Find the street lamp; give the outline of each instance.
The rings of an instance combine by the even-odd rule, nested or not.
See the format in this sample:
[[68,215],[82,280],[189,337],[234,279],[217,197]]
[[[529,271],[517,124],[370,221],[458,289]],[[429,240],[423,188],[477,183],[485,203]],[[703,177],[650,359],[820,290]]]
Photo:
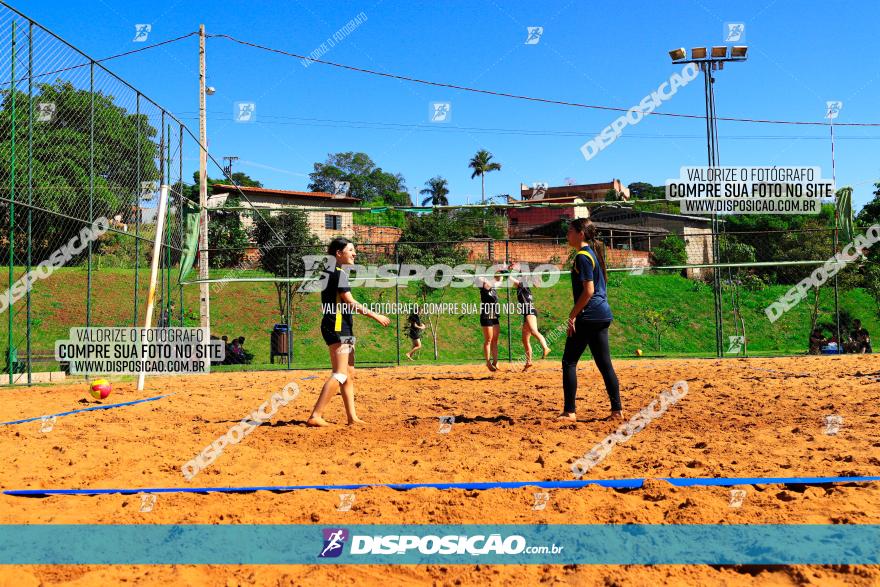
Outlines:
[[[693,63],[704,73],[704,81],[708,166],[715,167],[719,165],[719,153],[717,133],[717,120],[715,107],[714,88],[715,79],[713,72],[723,69],[724,63],[728,62],[745,61],[747,57],[748,46],[733,46],[728,53],[728,46],[714,46],[709,49],[705,47],[695,47],[691,49],[691,58],[688,59],[683,48],[671,50],[669,54],[674,64]],[[716,355],[721,358],[724,352],[723,333],[723,315],[721,295],[721,278],[718,270],[714,267],[713,274],[715,305],[716,337]],[[712,244],[713,258],[717,264],[720,259],[720,242],[718,237],[720,225],[717,214],[713,213],[711,219],[713,239]]]

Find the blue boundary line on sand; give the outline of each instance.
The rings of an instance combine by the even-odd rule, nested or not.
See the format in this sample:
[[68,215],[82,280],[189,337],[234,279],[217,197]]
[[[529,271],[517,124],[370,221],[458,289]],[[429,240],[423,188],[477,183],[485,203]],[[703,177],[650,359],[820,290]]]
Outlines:
[[[631,479],[493,482],[425,483],[392,483],[328,485],[255,486],[233,487],[109,489],[28,489],[3,491],[5,495],[35,497],[57,495],[81,495],[90,496],[110,494],[165,493],[238,493],[260,491],[291,491],[312,489],[328,491],[337,490],[350,490],[374,487],[385,487],[402,491],[424,488],[477,490],[498,489],[513,489],[525,487],[535,487],[546,489],[580,488],[593,485],[611,488],[641,488],[645,478]],[[703,486],[727,486],[777,484],[814,485],[838,483],[879,482],[879,476],[860,476],[858,477],[766,477],[744,478],[657,478],[678,487]]]
[[93,406],[71,411],[25,419],[0,423],[0,426],[7,425],[11,425],[25,423],[40,420],[45,417],[60,417],[85,412],[123,407],[153,401],[174,395],[175,394],[171,393],[153,397],[116,404]]

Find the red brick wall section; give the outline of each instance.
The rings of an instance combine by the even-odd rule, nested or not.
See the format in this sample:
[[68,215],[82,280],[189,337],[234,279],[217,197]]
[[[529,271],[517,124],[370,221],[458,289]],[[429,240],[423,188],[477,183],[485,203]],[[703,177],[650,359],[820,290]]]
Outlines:
[[[506,258],[513,262],[523,262],[532,265],[547,263],[560,266],[568,259],[571,250],[566,243],[545,242],[524,240],[496,241],[475,240],[462,242],[461,246],[468,251],[468,263],[504,263]],[[358,225],[354,225],[354,232],[356,243],[363,246],[361,252],[367,260],[375,255],[393,256],[394,252],[394,244],[399,240],[402,233],[401,229],[393,227]],[[606,257],[607,266],[616,268],[634,266],[633,259],[650,259],[650,253],[646,251],[632,251],[620,249],[606,249]],[[260,256],[257,248],[248,248],[244,258],[255,263]]]
[[516,234],[524,232],[531,228],[539,226],[564,218],[574,218],[574,208],[525,208],[523,209],[510,209],[508,212],[510,232]]
[[[467,241],[461,244],[468,252],[468,263],[482,262],[495,263],[504,263],[506,250],[511,262],[524,262],[532,265],[546,263],[562,266],[569,257],[571,250],[567,244],[557,244],[548,242],[520,241],[510,241],[507,250],[505,242],[501,241],[496,242],[490,247],[487,241]],[[606,249],[606,262],[608,267],[628,267],[634,265],[632,259],[642,259],[649,260],[651,254],[646,251],[633,251],[618,249]],[[491,247],[491,259],[489,252]]]
[[394,227],[380,226],[360,225],[354,224],[354,238],[357,243],[370,244],[394,244],[399,240],[402,233],[401,229]]

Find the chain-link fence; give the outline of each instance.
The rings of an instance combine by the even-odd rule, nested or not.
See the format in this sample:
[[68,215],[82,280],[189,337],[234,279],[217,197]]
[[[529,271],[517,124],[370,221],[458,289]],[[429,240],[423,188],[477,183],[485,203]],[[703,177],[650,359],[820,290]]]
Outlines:
[[[55,371],[54,340],[66,338],[70,327],[143,325],[160,185],[174,186],[169,197],[167,227],[161,261],[161,290],[157,303],[163,309],[175,298],[183,310],[182,292],[172,269],[179,261],[183,237],[182,210],[182,155],[187,132],[181,123],[138,90],[46,29],[6,6],[0,6],[0,46],[4,47],[0,68],[2,103],[0,114],[0,258],[5,266],[11,302],[0,324],[0,339],[9,382],[31,382],[33,372]],[[107,232],[89,239],[83,230],[98,221]],[[15,287],[24,277],[31,287]]]
[[[564,236],[570,220],[588,215],[597,227],[609,273],[608,294],[615,316],[611,341],[615,356],[731,356],[806,353],[814,328],[842,343],[854,317],[870,330],[878,327],[876,302],[851,268],[811,289],[799,304],[777,315],[767,309],[841,249],[834,216],[826,212],[779,229],[771,220],[721,215],[718,219],[678,214],[667,202],[604,202],[522,205],[513,213],[503,206],[443,210],[368,208],[360,203],[308,195],[315,204],[259,209],[212,158],[209,176],[226,178],[213,192],[229,192],[223,203],[209,207],[211,334],[243,342],[244,354],[233,364],[215,368],[325,368],[328,353],[320,334],[321,307],[318,293],[301,293],[305,255],[323,255],[328,239],[342,233],[357,243],[358,263],[399,267],[403,262],[552,265],[559,283],[534,289],[540,329],[559,358],[572,299],[567,274],[573,253]],[[196,137],[179,120],[97,62],[14,10],[0,5],[0,92],[0,260],[5,268],[11,303],[0,320],[0,342],[8,381],[30,384],[35,373],[58,371],[53,345],[73,327],[143,325],[161,184],[171,186],[160,255],[156,322],[167,325],[199,326],[199,286],[192,272],[181,280],[180,264],[194,229],[189,215],[198,209],[198,188],[184,181],[184,151],[199,151]],[[412,344],[408,320],[417,303],[426,326],[416,362],[453,363],[483,360],[477,288],[438,288],[418,279],[408,283],[389,281],[382,287],[355,287],[356,298],[389,312],[393,324],[387,329],[361,316],[355,320],[356,354],[360,364],[395,364],[405,361]],[[516,311],[516,287],[501,287],[498,293],[502,304],[500,356],[516,362],[523,359],[522,318]],[[85,240],[83,229],[106,217],[107,233]],[[29,288],[15,285],[28,274],[32,275]],[[421,233],[412,233],[414,220],[424,225]]]

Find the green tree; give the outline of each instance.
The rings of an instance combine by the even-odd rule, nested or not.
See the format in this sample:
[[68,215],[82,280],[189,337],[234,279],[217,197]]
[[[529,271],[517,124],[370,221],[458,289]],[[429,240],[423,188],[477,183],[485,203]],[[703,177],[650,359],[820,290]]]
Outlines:
[[[427,266],[435,264],[444,264],[454,267],[466,261],[468,253],[460,244],[467,236],[461,224],[451,215],[436,211],[429,214],[411,216],[398,244],[400,263],[417,263]],[[416,286],[423,305],[430,301],[441,303],[446,288],[432,288],[424,281],[419,281]],[[439,358],[440,315],[428,315],[427,319],[433,342],[435,361]]]
[[422,206],[428,205],[437,206],[445,206],[449,204],[447,196],[449,196],[448,181],[440,176],[436,176],[425,182],[427,187],[419,192],[420,195],[426,196],[422,202]]
[[[250,243],[250,239],[242,224],[239,211],[218,209],[209,212],[208,234],[209,250],[209,265],[215,268],[226,267],[234,267],[241,262]],[[239,193],[234,192],[226,199],[223,208],[240,207],[241,199]]]
[[492,162],[493,155],[486,150],[481,149],[471,159],[468,166],[473,170],[471,179],[480,176],[481,180],[481,191],[482,203],[485,204],[485,174],[492,171],[501,170],[501,164],[496,162]]
[[866,268],[864,278],[864,284],[865,288],[871,295],[873,297],[876,304],[876,311],[879,318],[880,316],[880,266],[873,264]]
[[309,190],[336,193],[336,181],[349,182],[349,196],[362,199],[365,203],[373,204],[380,199],[390,205],[408,206],[412,204],[403,176],[387,172],[378,167],[367,154],[360,152],[343,152],[329,155],[324,163],[315,163],[313,172],[309,174],[310,179]]
[[[229,195],[220,209],[209,210],[208,219],[209,266],[216,268],[226,268],[238,266],[243,259],[247,248],[252,242],[250,236],[243,226],[241,219],[242,211],[222,209],[242,206],[242,195],[234,190],[230,190]],[[214,185],[236,185],[244,187],[263,187],[262,183],[243,172],[236,172],[231,175],[231,180],[225,176],[219,179],[208,177],[207,181],[209,196]],[[172,189],[174,194],[179,193],[194,203],[199,203],[199,187],[200,175],[197,170],[193,175],[193,185],[175,184]],[[259,217],[254,214],[253,218],[255,223],[261,223]],[[266,212],[263,217],[268,217]]]
[[880,221],[880,181],[874,184],[876,190],[873,192],[874,198],[866,203],[865,205],[856,216],[856,221],[860,224],[866,225],[871,225]]
[[[258,222],[254,225],[253,236],[260,251],[260,263],[263,269],[278,277],[292,277],[304,275],[305,271],[303,256],[321,254],[320,242],[316,236],[311,233],[305,212],[292,208],[273,216],[267,216],[265,222]],[[275,282],[280,317],[284,319],[287,314],[286,295],[287,283]],[[291,318],[294,319],[300,314],[294,310],[302,300],[301,283],[291,284],[292,298]]]
[[658,266],[670,266],[683,265],[687,263],[687,254],[685,241],[677,235],[673,234],[669,234],[651,251],[654,258],[654,264]]
[[662,351],[662,334],[671,328],[674,329],[682,325],[685,321],[685,317],[680,314],[673,312],[664,312],[651,309],[645,311],[644,318],[654,331],[657,351]]
[[627,186],[630,191],[630,200],[665,199],[665,186],[655,186],[649,183],[643,182],[633,182]]
[[[33,205],[51,212],[34,214],[34,223],[39,237],[33,239],[33,259],[37,263],[65,243],[88,222],[102,216],[109,218],[120,215],[123,221],[133,223],[142,192],[138,183],[138,165],[141,181],[159,180],[157,163],[158,145],[152,141],[158,134],[146,115],[136,115],[115,104],[113,96],[74,87],[72,83],[59,80],[53,83],[36,84],[32,98],[34,114],[32,171],[33,175]],[[16,172],[18,189],[15,196],[17,202],[26,201],[25,183],[27,160],[29,100],[26,93],[16,90]],[[4,90],[0,113],[0,190],[9,195],[12,154],[12,92]],[[40,103],[53,103],[56,110],[49,121],[36,121]],[[90,148],[92,102],[94,98],[94,152]],[[8,228],[3,228],[1,238],[8,243]],[[92,212],[90,216],[89,203],[93,183]],[[93,161],[94,175],[90,172]]]
[[452,211],[452,220],[459,225],[459,229],[464,238],[487,238],[500,240],[505,238],[505,232],[506,216],[503,210],[499,211],[487,208],[464,208]]
[[727,263],[753,263],[756,259],[756,253],[755,248],[751,245],[737,240],[729,235],[724,234],[719,236],[719,241],[721,256],[720,262]]
[[371,206],[374,210],[360,211],[353,212],[353,223],[359,225],[382,226],[389,226],[403,229],[406,224],[406,213],[398,210],[392,210],[374,211],[375,209],[381,209],[388,204],[381,197],[371,202]]

